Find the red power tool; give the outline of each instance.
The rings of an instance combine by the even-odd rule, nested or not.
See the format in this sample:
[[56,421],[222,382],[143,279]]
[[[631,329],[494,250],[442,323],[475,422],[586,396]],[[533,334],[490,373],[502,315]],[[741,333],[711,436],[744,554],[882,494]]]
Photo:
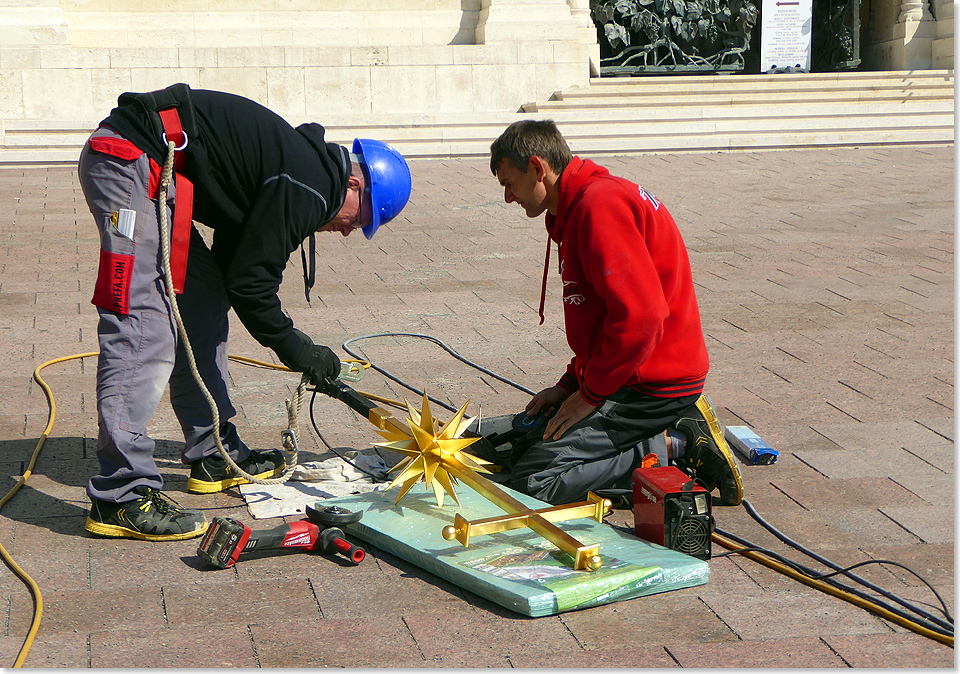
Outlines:
[[202,561],[211,566],[222,569],[233,566],[243,552],[274,549],[303,548],[309,551],[319,550],[342,554],[355,565],[360,563],[365,556],[365,551],[345,540],[343,532],[336,526],[350,524],[361,520],[362,512],[354,512],[337,506],[319,507],[306,507],[307,519],[262,531],[254,531],[236,519],[216,516],[198,547],[197,554]]

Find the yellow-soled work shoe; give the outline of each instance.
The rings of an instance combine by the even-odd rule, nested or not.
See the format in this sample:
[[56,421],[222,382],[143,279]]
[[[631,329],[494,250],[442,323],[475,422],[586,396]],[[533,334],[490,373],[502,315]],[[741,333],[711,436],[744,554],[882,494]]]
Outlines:
[[185,509],[155,490],[141,486],[133,490],[140,498],[130,502],[116,503],[93,499],[85,526],[87,531],[100,536],[130,538],[149,541],[170,541],[190,539],[204,534],[209,526],[202,511]]
[[[216,493],[237,485],[245,484],[250,481],[235,472],[218,453],[201,459],[192,463],[190,475],[187,485],[187,491],[194,493]],[[285,462],[280,450],[271,450],[261,451],[251,450],[247,458],[236,463],[246,473],[258,479],[269,479],[282,473],[285,468]]]
[[722,505],[738,505],[742,502],[743,490],[741,475],[732,453],[723,436],[723,429],[716,416],[709,398],[705,395],[701,395],[695,404],[686,409],[674,424],[677,429],[685,434],[687,441],[683,456],[673,460],[677,466],[702,483],[707,490],[719,487]]

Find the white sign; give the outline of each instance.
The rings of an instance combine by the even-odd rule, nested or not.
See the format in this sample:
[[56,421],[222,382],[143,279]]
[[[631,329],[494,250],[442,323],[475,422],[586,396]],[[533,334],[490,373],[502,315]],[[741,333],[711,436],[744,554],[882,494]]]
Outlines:
[[812,0],[763,0],[761,12],[761,72],[766,72],[772,69],[797,68],[809,71],[811,63],[812,13]]

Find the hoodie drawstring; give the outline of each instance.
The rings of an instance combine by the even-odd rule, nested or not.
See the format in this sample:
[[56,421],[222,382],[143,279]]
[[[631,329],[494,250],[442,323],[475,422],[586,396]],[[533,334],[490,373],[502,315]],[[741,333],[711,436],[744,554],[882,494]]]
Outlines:
[[309,237],[309,243],[310,253],[309,266],[302,243],[300,247],[303,275],[304,279],[306,302],[310,305],[310,291],[315,284],[315,234],[311,233]]
[[544,324],[545,318],[544,312],[545,302],[545,295],[546,291],[549,265],[550,256],[551,240],[548,235],[546,248],[542,283],[540,303],[539,307],[540,325]]

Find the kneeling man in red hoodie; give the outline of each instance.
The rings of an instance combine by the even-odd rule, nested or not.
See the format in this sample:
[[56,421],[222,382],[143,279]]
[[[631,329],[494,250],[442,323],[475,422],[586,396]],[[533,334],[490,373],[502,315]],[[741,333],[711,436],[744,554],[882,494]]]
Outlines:
[[[544,291],[551,250],[556,245],[563,288],[565,331],[573,357],[556,384],[535,394],[521,415],[486,421],[481,433],[492,442],[476,444],[477,453],[504,466],[503,481],[512,488],[556,505],[585,499],[588,490],[631,499],[633,470],[645,464],[676,465],[709,490],[719,488],[722,505],[739,505],[743,493],[741,476],[709,399],[702,393],[709,366],[687,251],[677,226],[663,204],[650,193],[589,160],[574,157],[553,121],[521,121],[511,124],[491,146],[490,168],[504,189],[505,202],[519,204],[531,219],[544,214],[549,236],[544,274]],[[497,437],[511,439],[495,447]]]

